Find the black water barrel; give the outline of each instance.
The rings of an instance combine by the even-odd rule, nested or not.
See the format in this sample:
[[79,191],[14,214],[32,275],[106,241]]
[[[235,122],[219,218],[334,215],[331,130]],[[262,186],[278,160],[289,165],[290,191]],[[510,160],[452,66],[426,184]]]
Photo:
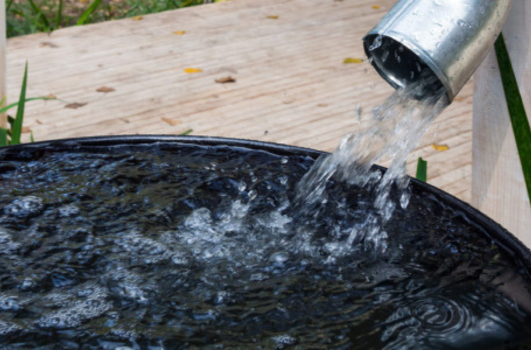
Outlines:
[[[376,254],[353,246],[351,252],[337,256],[331,253],[360,217],[348,216],[349,208],[358,208],[371,194],[332,181],[327,210],[319,215],[300,214],[290,205],[296,182],[323,152],[284,145],[246,140],[191,136],[135,135],[56,140],[0,148],[0,346],[76,348],[339,348],[510,348],[531,344],[531,251],[510,233],[471,206],[426,183],[410,179],[411,201],[407,209],[397,209],[391,225],[401,232],[389,232],[389,251]],[[346,213],[344,217],[334,212],[338,207]],[[186,173],[197,174],[197,179],[187,177]]]

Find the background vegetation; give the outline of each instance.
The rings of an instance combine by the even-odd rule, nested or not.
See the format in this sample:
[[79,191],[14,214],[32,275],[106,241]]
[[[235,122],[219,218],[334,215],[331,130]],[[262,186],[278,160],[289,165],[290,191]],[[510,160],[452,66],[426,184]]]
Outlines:
[[131,17],[202,4],[209,0],[6,0],[7,37],[11,37],[41,32],[49,32],[59,28]]

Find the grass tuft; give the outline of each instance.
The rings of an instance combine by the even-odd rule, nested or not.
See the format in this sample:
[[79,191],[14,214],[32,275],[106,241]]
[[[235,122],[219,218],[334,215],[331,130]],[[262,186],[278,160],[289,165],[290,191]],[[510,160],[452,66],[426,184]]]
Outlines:
[[419,157],[418,159],[416,175],[416,179],[425,182],[427,181],[427,163],[429,163],[421,158],[423,157]]
[[531,129],[520,92],[504,39],[501,33],[495,43],[495,49],[501,76],[509,113],[514,134],[529,198],[531,202]]
[[7,37],[11,37],[41,32],[49,32],[56,29],[76,25],[80,25],[138,16],[203,4],[204,0],[93,0],[87,8],[85,0],[8,0],[6,7]]

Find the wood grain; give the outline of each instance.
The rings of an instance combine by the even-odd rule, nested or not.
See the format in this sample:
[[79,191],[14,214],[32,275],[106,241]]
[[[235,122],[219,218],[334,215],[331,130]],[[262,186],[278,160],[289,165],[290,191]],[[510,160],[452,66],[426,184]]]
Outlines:
[[[345,57],[365,58],[361,39],[391,7],[394,1],[354,0],[333,1],[311,0],[232,0],[223,2],[144,16],[139,22],[129,19],[58,30],[50,34],[38,34],[8,39],[9,96],[20,88],[25,60],[29,60],[28,96],[44,96],[51,93],[68,102],[40,101],[28,103],[25,120],[37,140],[112,134],[177,134],[193,128],[193,135],[219,136],[277,142],[329,151],[335,148],[344,134],[366,129],[371,122],[371,110],[394,91],[383,81],[366,61],[360,64],[343,64]],[[469,82],[456,101],[439,117],[408,159],[408,168],[413,175],[418,156],[428,160],[428,182],[445,189],[466,201],[470,201],[472,106],[472,86]],[[448,144],[449,151],[437,151],[430,146],[433,142]],[[232,76],[236,83],[218,84],[216,79]],[[201,73],[185,74],[184,68],[201,68]],[[106,94],[97,91],[102,85],[115,90]],[[69,103],[87,104],[76,109],[64,108]],[[364,111],[360,121],[355,117],[358,104]],[[267,16],[280,16],[274,20]]]
[[[517,150],[495,53],[492,51],[479,69],[474,78],[476,82],[474,97],[473,137],[472,204],[505,227],[529,247],[531,247],[531,207],[526,189],[519,156]],[[531,46],[530,41],[531,27],[529,23],[531,16],[531,4],[524,0],[515,0],[510,14],[503,31],[504,36],[528,117],[531,112]]]

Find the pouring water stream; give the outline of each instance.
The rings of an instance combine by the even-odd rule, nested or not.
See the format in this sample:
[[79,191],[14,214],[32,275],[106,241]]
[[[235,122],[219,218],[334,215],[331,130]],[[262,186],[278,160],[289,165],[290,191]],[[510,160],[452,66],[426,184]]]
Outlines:
[[[363,242],[366,249],[374,249],[378,251],[385,251],[387,247],[387,235],[382,226],[391,216],[397,204],[405,208],[409,201],[409,193],[407,189],[409,180],[405,172],[406,158],[429,127],[431,122],[448,104],[448,99],[445,91],[442,87],[432,92],[430,88],[438,83],[430,76],[402,89],[397,90],[380,105],[373,110],[373,123],[366,131],[345,135],[338,148],[331,154],[321,157],[297,185],[296,205],[304,212],[319,211],[319,206],[327,202],[326,185],[331,178],[355,186],[376,186],[374,200],[369,210],[364,213],[365,220],[354,226],[346,242],[347,247],[341,248],[348,250],[348,246]],[[387,157],[390,161],[390,167],[382,177],[379,171],[371,170],[371,166]],[[398,204],[394,202],[389,195],[394,184],[400,192]]]

